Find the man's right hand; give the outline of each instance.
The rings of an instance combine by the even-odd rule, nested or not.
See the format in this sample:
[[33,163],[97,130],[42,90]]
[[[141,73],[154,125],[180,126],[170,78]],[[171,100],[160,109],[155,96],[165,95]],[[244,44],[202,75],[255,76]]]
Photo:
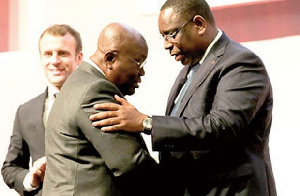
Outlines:
[[46,169],[46,158],[45,156],[40,158],[34,162],[32,168],[30,168],[30,173],[29,171],[30,179],[30,183],[32,187],[37,187],[39,186],[41,182],[43,182]]
[[113,103],[108,103],[96,104],[95,103],[94,108],[98,110],[106,110],[95,114],[91,115],[89,119],[93,121],[92,125],[101,127],[101,130],[106,132],[113,131],[119,131],[121,130],[131,132],[141,132],[144,130],[142,122],[146,117],[146,115],[141,113],[132,105],[125,99],[115,95],[115,98],[121,105]]

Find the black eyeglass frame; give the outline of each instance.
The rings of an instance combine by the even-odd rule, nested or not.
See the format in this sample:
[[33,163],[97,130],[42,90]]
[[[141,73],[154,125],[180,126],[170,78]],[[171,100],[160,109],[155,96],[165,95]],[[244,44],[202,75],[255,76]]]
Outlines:
[[137,62],[139,61],[133,60],[133,59],[121,54],[119,53],[121,52],[115,51],[110,51],[116,54],[129,60],[133,62],[138,66],[138,70],[141,70],[143,68],[147,61],[146,59],[142,62]]
[[164,35],[166,34],[162,34],[163,38],[167,41],[173,41],[177,38],[176,37],[181,30],[190,22],[193,21],[194,17],[192,18],[186,22],[180,27],[172,33],[170,34]]

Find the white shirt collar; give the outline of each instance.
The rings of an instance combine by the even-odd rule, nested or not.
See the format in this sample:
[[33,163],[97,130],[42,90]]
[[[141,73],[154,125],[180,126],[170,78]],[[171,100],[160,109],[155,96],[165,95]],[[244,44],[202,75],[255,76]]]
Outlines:
[[49,83],[48,86],[48,98],[51,97],[52,97],[56,94],[59,93],[59,90],[57,89],[58,88]]
[[103,71],[99,68],[97,64],[92,61],[92,60],[88,58],[89,59],[84,60],[91,65],[99,71],[106,77]]
[[208,54],[215,43],[219,40],[223,33],[219,28],[218,31],[218,32],[216,36],[212,42],[210,44],[206,50],[205,53],[202,58],[199,62],[201,64],[202,64]]

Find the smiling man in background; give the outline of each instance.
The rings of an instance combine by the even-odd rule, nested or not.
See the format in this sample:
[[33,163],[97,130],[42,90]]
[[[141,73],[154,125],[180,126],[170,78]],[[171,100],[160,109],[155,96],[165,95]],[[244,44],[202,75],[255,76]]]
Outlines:
[[[9,187],[14,189],[21,195],[31,196],[35,195],[40,196],[42,193],[43,180],[46,167],[45,148],[45,126],[49,112],[55,99],[54,95],[58,93],[69,75],[81,64],[83,56],[82,51],[82,43],[80,35],[76,30],[69,26],[64,24],[56,24],[47,28],[41,35],[39,41],[39,48],[41,65],[48,83],[45,92],[18,107],[15,118],[13,130],[7,155],[2,167],[2,175],[5,182]],[[32,160],[32,166],[29,164]]]

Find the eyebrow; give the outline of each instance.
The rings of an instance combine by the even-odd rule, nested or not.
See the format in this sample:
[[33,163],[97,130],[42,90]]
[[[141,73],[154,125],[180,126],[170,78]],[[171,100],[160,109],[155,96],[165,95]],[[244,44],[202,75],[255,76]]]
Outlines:
[[162,31],[159,33],[162,35],[169,35],[176,31],[178,28],[173,28],[173,29]]

